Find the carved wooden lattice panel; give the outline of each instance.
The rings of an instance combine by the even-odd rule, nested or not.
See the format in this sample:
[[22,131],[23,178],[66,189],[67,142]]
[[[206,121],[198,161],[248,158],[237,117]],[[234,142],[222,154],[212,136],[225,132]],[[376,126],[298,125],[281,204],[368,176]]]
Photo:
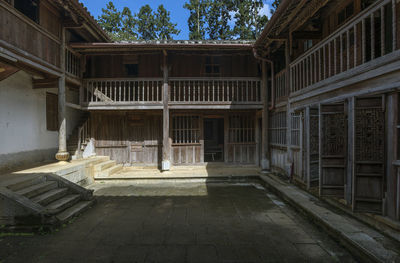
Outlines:
[[320,174],[320,195],[325,196],[333,196],[343,198],[344,196],[344,189],[346,166],[347,138],[347,124],[346,126],[347,119],[345,113],[345,107],[344,103],[336,103],[338,104],[321,105],[321,125],[320,129],[321,139]]
[[354,210],[362,212],[381,213],[382,211],[383,186],[384,182],[385,140],[385,116],[383,108],[383,101],[381,97],[375,97],[373,98],[360,98],[356,99],[355,112],[355,136],[354,140],[355,160],[355,165],[353,182],[354,186],[354,201],[353,206]]
[[310,123],[309,121],[310,129],[310,176],[311,184],[314,183],[318,182],[319,178],[319,110],[317,109],[310,109]]

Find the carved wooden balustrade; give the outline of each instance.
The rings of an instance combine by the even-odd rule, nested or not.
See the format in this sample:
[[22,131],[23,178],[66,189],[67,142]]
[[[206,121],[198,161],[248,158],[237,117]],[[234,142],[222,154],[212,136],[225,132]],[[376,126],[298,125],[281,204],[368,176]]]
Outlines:
[[294,93],[311,86],[324,80],[359,67],[370,61],[394,52],[397,48],[397,29],[396,0],[377,1],[345,24],[327,38],[322,41],[298,58],[290,65],[291,83],[291,92]]
[[248,104],[259,104],[262,102],[261,97],[261,82],[259,78],[170,78],[170,104]]

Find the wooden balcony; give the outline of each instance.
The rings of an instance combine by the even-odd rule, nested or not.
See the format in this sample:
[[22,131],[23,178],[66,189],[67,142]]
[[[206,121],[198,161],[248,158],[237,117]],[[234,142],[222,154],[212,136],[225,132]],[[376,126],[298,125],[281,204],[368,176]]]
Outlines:
[[261,80],[258,78],[171,78],[169,82],[170,87],[169,104],[172,108],[218,108],[222,109],[235,108],[262,108],[261,89]]
[[287,81],[287,70],[283,70],[279,72],[279,73],[275,75],[274,84],[274,97],[276,101],[278,101],[288,97],[289,95],[289,89]]
[[66,47],[65,52],[65,67],[66,73],[68,77],[77,78],[81,78],[82,66],[82,64],[81,55],[75,52],[71,49]]
[[0,49],[1,47],[29,60],[33,61],[49,68],[57,70],[60,66],[60,40],[41,26],[37,24],[12,7],[4,1],[0,1],[0,17],[2,20],[2,27],[0,31]]
[[[171,78],[169,81],[169,107],[177,109],[184,108],[199,109],[204,108],[227,109],[236,108],[247,109],[262,108],[261,91],[261,81],[257,78],[193,78],[189,79],[185,78]],[[85,79],[81,91],[81,105],[86,108],[91,109],[162,109],[163,105],[163,82],[162,78],[158,78],[132,79]]]
[[291,96],[295,97],[302,93],[319,88],[346,78],[353,78],[357,75],[380,67],[386,64],[392,60],[400,57],[397,48],[398,31],[396,28],[397,24],[396,5],[396,0],[377,1],[345,24],[327,38],[320,42],[290,64],[291,83],[290,88]]

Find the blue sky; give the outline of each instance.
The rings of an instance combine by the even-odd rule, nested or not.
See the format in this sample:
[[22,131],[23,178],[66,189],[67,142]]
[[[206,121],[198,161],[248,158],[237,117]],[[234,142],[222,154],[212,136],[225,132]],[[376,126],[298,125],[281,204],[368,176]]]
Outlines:
[[[149,4],[154,11],[162,3],[166,9],[171,12],[171,18],[172,22],[178,24],[178,29],[182,30],[178,36],[173,38],[180,40],[189,38],[189,34],[188,29],[187,20],[189,16],[189,11],[183,8],[183,6],[186,0],[113,0],[114,5],[116,6],[118,10],[122,10],[125,6],[130,8],[134,14],[138,11],[142,5]],[[96,18],[101,14],[101,9],[106,7],[107,3],[111,0],[80,0],[88,9],[92,15]],[[265,5],[262,12],[270,16],[269,10],[273,0],[264,0]]]

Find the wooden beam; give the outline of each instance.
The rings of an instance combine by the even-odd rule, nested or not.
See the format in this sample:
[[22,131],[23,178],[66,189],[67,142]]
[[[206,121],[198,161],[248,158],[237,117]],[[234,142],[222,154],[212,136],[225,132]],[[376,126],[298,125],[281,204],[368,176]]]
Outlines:
[[1,81],[9,77],[15,73],[19,71],[19,69],[15,67],[0,62],[0,81]]
[[295,31],[297,32],[292,32],[292,37],[296,39],[322,39],[322,32],[320,31]]
[[299,28],[312,17],[324,6],[330,1],[328,0],[312,0],[312,1],[308,3],[306,8],[300,13],[297,15],[293,22],[292,24],[291,22],[290,32],[294,32],[295,31]]
[[279,35],[290,22],[295,18],[297,14],[307,2],[309,0],[301,0],[301,1],[292,12],[285,20],[286,21],[282,23],[277,31],[277,33],[275,34]]
[[48,78],[44,79],[32,79],[33,89],[43,89],[54,88],[58,88],[59,79],[57,78]]

